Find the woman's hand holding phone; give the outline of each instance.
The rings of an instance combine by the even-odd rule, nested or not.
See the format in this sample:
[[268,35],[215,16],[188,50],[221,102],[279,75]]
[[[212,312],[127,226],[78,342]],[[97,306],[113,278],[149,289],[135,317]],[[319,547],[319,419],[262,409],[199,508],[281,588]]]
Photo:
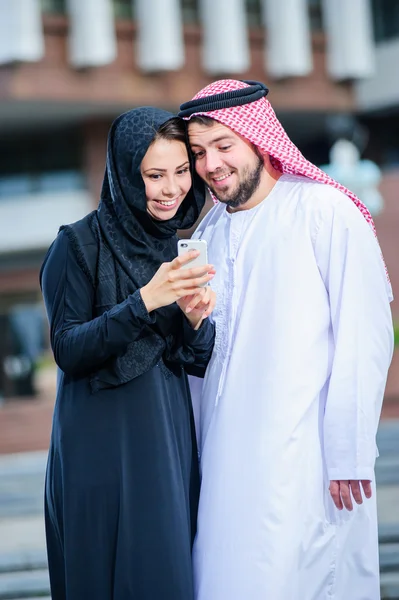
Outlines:
[[215,272],[212,265],[209,264],[192,268],[185,266],[199,256],[199,251],[193,250],[175,258],[174,260],[168,263],[163,263],[148,284],[142,287],[140,291],[142,299],[146,307],[148,312],[167,306],[185,297],[190,296],[194,297],[203,292],[201,286],[206,285],[214,276]]

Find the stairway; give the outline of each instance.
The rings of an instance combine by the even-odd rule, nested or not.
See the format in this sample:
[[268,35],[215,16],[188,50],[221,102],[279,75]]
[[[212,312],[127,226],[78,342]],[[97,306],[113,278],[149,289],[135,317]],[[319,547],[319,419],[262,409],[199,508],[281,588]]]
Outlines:
[[[43,493],[46,452],[34,452],[25,454],[0,456],[0,600],[50,600],[50,592],[45,549],[45,541],[43,517]],[[381,422],[377,439],[380,455],[376,465],[376,476],[378,492],[381,586],[382,600],[399,600],[399,420]]]

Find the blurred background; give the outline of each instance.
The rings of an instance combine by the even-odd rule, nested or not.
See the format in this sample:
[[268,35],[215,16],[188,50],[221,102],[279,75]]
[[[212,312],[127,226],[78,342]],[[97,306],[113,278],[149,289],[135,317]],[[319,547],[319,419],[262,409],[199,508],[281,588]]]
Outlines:
[[[399,74],[399,0],[0,0],[0,599],[49,597],[42,513],[43,479],[55,395],[56,375],[48,341],[47,323],[40,295],[39,274],[41,262],[60,225],[79,219],[97,206],[104,170],[107,132],[114,117],[135,106],[154,105],[176,112],[179,106],[212,80],[227,77],[264,81],[270,88],[269,98],[289,135],[307,157],[357,193],[373,214],[395,293],[399,286]],[[382,598],[399,598],[399,354],[396,350],[391,367],[378,437],[380,456],[377,462]],[[394,320],[399,319],[399,302],[392,304]]]

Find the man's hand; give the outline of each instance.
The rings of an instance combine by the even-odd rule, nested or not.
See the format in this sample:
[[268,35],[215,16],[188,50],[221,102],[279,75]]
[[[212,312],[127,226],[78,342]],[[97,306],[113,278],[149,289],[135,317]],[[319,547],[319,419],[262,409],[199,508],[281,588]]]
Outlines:
[[330,482],[329,490],[334,503],[337,508],[341,511],[344,507],[349,511],[353,510],[352,496],[357,504],[362,504],[363,500],[360,483],[363,489],[364,496],[369,499],[372,495],[371,482],[368,480],[334,480]]

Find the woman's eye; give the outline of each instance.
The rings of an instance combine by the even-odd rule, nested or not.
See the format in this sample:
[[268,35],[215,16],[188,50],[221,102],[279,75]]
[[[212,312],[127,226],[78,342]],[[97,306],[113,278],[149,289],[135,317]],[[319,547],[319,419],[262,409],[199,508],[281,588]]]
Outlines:
[[226,145],[228,146],[224,146],[220,148],[220,150],[225,151],[229,150],[231,147],[231,145]]
[[161,175],[159,174],[151,174],[153,175],[149,175],[150,179],[155,180],[159,180],[161,177]]
[[177,172],[178,175],[181,175],[186,173],[189,172],[189,168],[188,167],[183,169],[182,169],[178,171]]

